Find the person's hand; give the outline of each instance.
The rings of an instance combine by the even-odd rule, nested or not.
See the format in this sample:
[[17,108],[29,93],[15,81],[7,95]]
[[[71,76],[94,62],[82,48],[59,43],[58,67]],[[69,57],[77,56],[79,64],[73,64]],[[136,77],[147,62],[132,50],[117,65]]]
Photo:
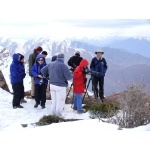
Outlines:
[[43,78],[43,76],[41,75],[37,75],[38,78]]

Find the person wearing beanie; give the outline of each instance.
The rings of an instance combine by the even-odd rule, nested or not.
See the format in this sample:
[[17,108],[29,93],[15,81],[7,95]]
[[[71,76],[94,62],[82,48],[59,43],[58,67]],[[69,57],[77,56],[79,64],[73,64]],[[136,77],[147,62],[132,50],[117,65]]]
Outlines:
[[75,55],[71,57],[70,58],[67,63],[68,63],[68,65],[72,68],[69,70],[74,71],[75,69],[80,63],[83,58],[81,57],[80,56],[80,52],[78,51],[76,51]]
[[35,109],[36,107],[37,109],[38,105],[42,105],[41,106],[43,110],[45,108],[46,98],[46,93],[47,79],[43,77],[42,72],[41,74],[41,69],[45,66],[44,62],[44,58],[42,54],[38,54],[36,58],[36,62],[35,63],[32,67],[31,69],[31,73],[34,79],[35,93],[35,102],[36,102],[34,106]]
[[29,65],[29,76],[31,76],[31,98],[35,98],[34,91],[34,80],[31,74],[31,69],[35,62],[37,55],[41,53],[43,50],[44,49],[40,46],[36,48],[35,48],[33,53],[29,55],[29,61],[28,59]]
[[44,49],[40,46],[36,48],[35,51],[38,52],[42,52],[43,50]]
[[[92,59],[90,66],[91,71],[95,71],[100,73],[96,75],[93,78],[92,82],[93,86],[93,90],[95,94],[94,94],[96,102],[97,100],[98,102],[98,98],[99,96],[102,102],[103,102],[105,97],[104,94],[104,80],[105,74],[107,70],[107,63],[105,59],[104,57],[103,59],[102,55],[105,53],[101,50],[97,50],[95,53],[97,56]],[[98,89],[98,85],[99,83],[99,87]]]
[[55,115],[60,117],[62,116],[62,112],[65,104],[66,94],[66,88],[68,85],[68,80],[71,80],[73,77],[68,67],[64,63],[64,54],[63,53],[59,53],[57,56],[57,59],[55,61],[51,62],[41,70],[42,74],[46,77],[48,73],[50,81],[50,91],[52,100],[51,109],[51,115]]
[[14,53],[13,56],[13,60],[10,66],[10,76],[13,92],[13,101],[12,103],[13,109],[19,108],[23,108],[24,107],[20,105],[21,100],[24,96],[24,88],[23,81],[26,75],[25,72],[24,64],[22,63],[23,61],[22,57],[23,59],[24,55],[23,57],[22,55],[18,53]]

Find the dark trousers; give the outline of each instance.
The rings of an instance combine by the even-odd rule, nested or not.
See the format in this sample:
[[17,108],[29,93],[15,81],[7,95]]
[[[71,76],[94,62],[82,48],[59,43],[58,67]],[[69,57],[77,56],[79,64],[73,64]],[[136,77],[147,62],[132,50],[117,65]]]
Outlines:
[[35,99],[36,103],[41,105],[41,106],[45,105],[46,99],[46,88],[47,84],[43,84],[39,85],[40,84],[35,84]]
[[12,83],[13,95],[13,103],[12,101],[13,108],[15,106],[19,106],[20,104],[20,100],[21,100],[24,93],[24,88],[23,83],[14,83],[13,85]]
[[21,90],[21,99],[24,99],[24,86],[22,82],[21,85],[22,83]]
[[[92,83],[93,84],[92,88],[94,92],[95,98],[98,98],[98,95],[102,100],[104,97],[104,77],[94,77]],[[99,84],[99,89],[98,87]]]

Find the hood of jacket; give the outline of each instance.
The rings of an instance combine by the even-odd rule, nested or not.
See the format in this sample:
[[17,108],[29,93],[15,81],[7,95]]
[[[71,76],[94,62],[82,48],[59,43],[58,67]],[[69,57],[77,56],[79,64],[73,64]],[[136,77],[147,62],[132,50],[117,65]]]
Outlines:
[[84,67],[90,64],[88,62],[86,59],[82,59],[79,65],[82,69]]
[[13,62],[15,63],[19,63],[19,58],[22,56],[18,53],[14,53],[16,54],[13,54]]
[[36,61],[41,58],[44,60],[44,58],[42,54],[38,54],[36,57]]

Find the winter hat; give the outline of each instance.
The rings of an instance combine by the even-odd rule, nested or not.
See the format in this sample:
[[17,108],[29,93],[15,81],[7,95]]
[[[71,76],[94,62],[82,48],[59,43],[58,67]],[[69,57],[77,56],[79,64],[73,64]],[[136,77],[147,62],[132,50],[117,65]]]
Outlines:
[[40,46],[36,48],[35,51],[43,51],[43,48]]
[[75,55],[80,56],[80,51],[76,51]]
[[63,53],[59,53],[57,56],[57,60],[62,60],[64,63],[64,54]]
[[40,54],[47,55],[49,54],[45,51],[41,51],[43,52]]
[[101,50],[97,50],[95,53],[95,54],[100,53],[104,54],[105,53]]
[[64,54],[63,53],[59,53],[57,56],[57,58],[64,58]]
[[57,59],[57,55],[54,55],[52,58],[51,62],[52,60],[52,62],[56,60]]

